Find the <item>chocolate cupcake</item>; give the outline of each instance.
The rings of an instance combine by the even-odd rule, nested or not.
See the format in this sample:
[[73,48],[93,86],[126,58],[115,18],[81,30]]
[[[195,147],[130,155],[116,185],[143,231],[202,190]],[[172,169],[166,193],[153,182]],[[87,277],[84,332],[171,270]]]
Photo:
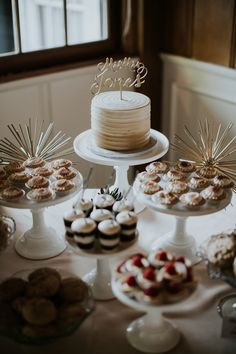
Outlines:
[[122,199],[118,201],[117,201],[113,204],[113,208],[112,209],[115,216],[119,213],[126,210],[129,211],[134,211],[134,204],[130,201],[126,199]]
[[63,219],[66,230],[66,237],[73,237],[73,231],[71,230],[71,226],[74,220],[81,218],[84,218],[84,214],[83,211],[79,210],[75,211],[76,210],[68,210],[70,211],[66,211],[63,216]]
[[90,216],[91,220],[92,218],[96,223],[97,224],[102,221],[105,220],[109,219],[113,219],[114,217],[111,211],[110,211],[106,209],[95,209],[91,212]]
[[90,214],[93,209],[93,203],[91,199],[88,199],[82,198],[80,199],[76,202],[74,206],[75,210],[82,210],[84,214],[86,217],[90,216]]
[[114,220],[105,220],[101,222],[100,222],[98,226],[99,239],[100,245],[102,249],[107,251],[111,251],[118,247],[118,246],[120,242],[120,236],[121,226]]
[[97,194],[94,199],[94,206],[98,209],[107,209],[111,211],[112,211],[113,204],[115,203],[115,199],[109,194]]
[[116,221],[120,224],[121,228],[121,236],[119,237],[122,239],[120,240],[125,242],[134,240],[136,236],[137,216],[134,212],[130,211],[121,211],[116,217]]
[[93,219],[87,218],[79,218],[72,222],[71,228],[74,235],[74,240],[81,249],[89,249],[93,248],[95,240],[96,234],[96,224]]

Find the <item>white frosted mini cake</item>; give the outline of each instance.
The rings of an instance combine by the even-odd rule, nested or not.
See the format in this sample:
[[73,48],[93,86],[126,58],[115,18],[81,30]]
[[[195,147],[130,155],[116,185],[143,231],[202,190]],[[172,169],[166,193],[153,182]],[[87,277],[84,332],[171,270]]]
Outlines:
[[129,91],[122,91],[122,100],[120,97],[120,91],[109,91],[98,94],[92,99],[91,108],[91,126],[93,138],[96,145],[101,148],[118,151],[137,150],[144,147],[148,144],[150,137],[150,98],[140,93]]

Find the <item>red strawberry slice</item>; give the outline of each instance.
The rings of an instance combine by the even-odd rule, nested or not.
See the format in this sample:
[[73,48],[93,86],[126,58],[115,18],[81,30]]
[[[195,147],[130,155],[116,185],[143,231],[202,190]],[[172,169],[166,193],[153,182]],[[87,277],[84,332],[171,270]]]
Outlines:
[[165,265],[165,269],[168,274],[173,275],[177,274],[174,263],[170,262],[169,262]]
[[129,286],[135,286],[136,285],[136,281],[135,277],[131,275],[130,277],[129,275],[128,279],[127,277],[125,281]]
[[185,263],[185,258],[182,256],[180,256],[176,258],[176,261],[180,262]]
[[151,281],[155,280],[155,272],[153,267],[146,267],[148,268],[144,269],[143,273],[143,277],[146,279],[150,280]]
[[139,255],[135,255],[132,259],[133,266],[134,265],[138,267],[142,267],[143,266],[142,261],[141,261],[143,257]]
[[166,261],[167,259],[167,253],[164,251],[162,250],[158,252],[156,256],[157,259],[162,261]]

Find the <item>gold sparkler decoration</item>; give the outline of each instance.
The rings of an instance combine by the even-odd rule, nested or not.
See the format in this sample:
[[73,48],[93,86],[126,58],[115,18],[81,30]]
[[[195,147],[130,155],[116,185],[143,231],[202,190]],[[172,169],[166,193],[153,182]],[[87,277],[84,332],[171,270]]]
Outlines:
[[[198,121],[198,127],[197,136],[193,135],[186,125],[184,127],[184,132],[189,140],[184,141],[177,133],[174,137],[175,139],[175,143],[171,143],[172,148],[183,156],[181,160],[195,163],[197,168],[200,169],[206,166],[214,167],[219,173],[228,177],[236,184],[236,136],[231,137],[230,132],[234,124],[230,123],[224,129],[220,123],[217,126],[212,123],[211,125],[207,119],[204,122]],[[236,192],[236,186],[232,189]]]
[[54,159],[73,153],[73,147],[65,149],[64,148],[71,138],[66,136],[61,130],[53,136],[53,130],[54,124],[53,122],[49,124],[45,131],[43,131],[44,121],[38,124],[37,120],[33,125],[30,118],[29,122],[23,126],[20,123],[17,128],[13,123],[7,126],[13,136],[13,141],[7,138],[6,137],[0,140],[0,163],[9,163],[13,161],[17,161],[21,162],[31,157],[40,157],[46,160]]

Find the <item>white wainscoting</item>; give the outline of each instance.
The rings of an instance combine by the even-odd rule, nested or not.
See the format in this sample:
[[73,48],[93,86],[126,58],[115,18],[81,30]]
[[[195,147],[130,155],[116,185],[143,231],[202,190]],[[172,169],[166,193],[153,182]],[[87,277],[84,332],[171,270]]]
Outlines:
[[[73,138],[71,141],[80,133],[90,128],[90,109],[91,97],[90,88],[97,70],[97,65],[77,69],[11,82],[0,85],[0,138],[11,136],[7,127],[7,125],[12,123],[27,122],[30,116],[34,121],[37,118],[45,121],[45,127],[53,120],[55,124],[55,132],[61,130]],[[74,155],[72,160],[78,162],[78,167],[85,177],[91,165],[95,168],[91,180],[91,186],[104,186],[108,181],[112,168],[110,167],[96,165],[85,161]]]
[[[216,122],[221,122],[224,127],[230,122],[233,122],[232,135],[236,135],[236,71],[233,69],[175,56],[162,54],[161,57],[163,61],[163,90],[162,113],[162,123],[163,131],[172,142],[175,133],[184,138],[183,128],[186,124],[195,135],[199,118],[202,122],[206,117],[210,120]],[[176,158],[175,153],[170,150],[169,155],[170,160]]]

